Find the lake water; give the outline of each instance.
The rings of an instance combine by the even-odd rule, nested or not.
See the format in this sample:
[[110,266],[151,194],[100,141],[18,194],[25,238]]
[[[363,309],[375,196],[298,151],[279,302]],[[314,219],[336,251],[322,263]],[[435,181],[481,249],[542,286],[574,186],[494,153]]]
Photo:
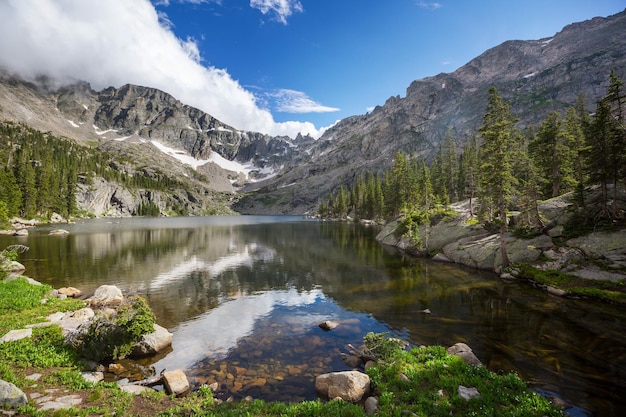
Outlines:
[[[409,257],[378,244],[374,238],[378,229],[353,224],[306,221],[298,217],[237,216],[227,217],[96,219],[62,226],[71,232],[65,236],[47,236],[55,226],[36,227],[28,237],[0,236],[0,248],[19,242],[31,248],[18,259],[27,267],[26,275],[55,287],[74,286],[89,294],[102,284],[118,285],[127,296],[137,294],[146,298],[161,324],[174,334],[172,350],[154,359],[125,365],[151,371],[184,369],[194,388],[218,381],[221,397],[242,398],[247,395],[268,400],[296,401],[315,398],[314,377],[321,373],[348,369],[340,359],[348,344],[358,346],[367,332],[388,332],[418,345],[468,343],[482,362],[492,370],[513,371],[538,390],[552,392],[575,404],[569,415],[622,416],[626,411],[626,312],[614,306],[582,300],[566,300],[550,296],[523,283],[505,283],[491,273]],[[341,323],[337,328],[327,333],[317,326],[326,319]]]

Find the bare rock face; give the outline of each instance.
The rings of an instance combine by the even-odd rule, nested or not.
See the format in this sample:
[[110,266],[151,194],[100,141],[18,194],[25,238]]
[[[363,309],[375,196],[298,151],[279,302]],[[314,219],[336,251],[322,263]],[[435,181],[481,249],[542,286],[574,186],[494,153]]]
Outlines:
[[338,398],[354,403],[359,402],[363,397],[369,393],[370,389],[370,379],[368,375],[358,371],[345,371],[343,372],[335,372],[320,375],[316,377],[315,385],[316,391],[319,395],[332,400]]

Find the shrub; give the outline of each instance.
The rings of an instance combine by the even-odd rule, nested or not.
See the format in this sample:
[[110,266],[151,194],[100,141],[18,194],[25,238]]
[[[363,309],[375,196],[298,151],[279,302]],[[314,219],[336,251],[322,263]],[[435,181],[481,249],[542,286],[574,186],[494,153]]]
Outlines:
[[122,358],[130,353],[133,345],[139,341],[141,336],[154,332],[155,317],[144,298],[138,296],[129,298],[115,313],[108,316],[100,313],[97,318],[92,321],[88,329],[80,334],[70,343],[85,356],[96,361],[108,361]]

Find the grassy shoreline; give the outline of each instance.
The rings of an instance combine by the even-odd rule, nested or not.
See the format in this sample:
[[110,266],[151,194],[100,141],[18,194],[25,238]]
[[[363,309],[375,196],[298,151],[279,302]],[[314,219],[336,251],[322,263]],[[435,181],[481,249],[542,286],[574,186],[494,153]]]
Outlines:
[[[29,396],[29,403],[17,410],[16,416],[49,416],[49,411],[41,411],[32,397],[33,393],[48,389],[55,389],[75,395],[81,399],[81,404],[68,409],[55,411],[55,416],[141,416],[145,415],[166,416],[366,416],[362,405],[338,401],[308,401],[296,403],[276,403],[257,400],[221,403],[214,399],[211,390],[205,387],[181,399],[156,391],[138,395],[125,394],[116,383],[87,383],[81,375],[82,363],[75,351],[64,343],[60,328],[53,325],[33,328],[33,337],[0,344],[0,379],[13,383]],[[447,354],[444,348],[437,346],[406,350],[393,340],[381,335],[368,334],[365,343],[378,357],[377,364],[366,371],[371,376],[373,392],[379,401],[378,416],[400,415],[434,416],[464,415],[525,416],[562,416],[562,412],[550,404],[548,400],[533,392],[514,374],[499,375],[482,367],[468,365],[459,357]],[[73,311],[83,306],[82,301],[50,299],[45,303],[40,302],[51,289],[48,285],[35,286],[21,278],[11,281],[0,281],[0,336],[9,331],[45,320],[46,316],[57,311]],[[457,392],[460,385],[477,388],[482,396],[469,400],[462,399]],[[27,377],[34,374],[42,374],[36,381]]]

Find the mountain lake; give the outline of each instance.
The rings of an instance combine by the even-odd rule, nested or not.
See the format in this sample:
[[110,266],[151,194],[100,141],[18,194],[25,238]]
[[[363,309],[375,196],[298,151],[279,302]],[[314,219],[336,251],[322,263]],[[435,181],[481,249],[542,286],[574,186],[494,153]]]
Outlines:
[[[183,369],[194,389],[217,381],[220,386],[216,398],[251,396],[255,398],[290,402],[316,398],[314,378],[321,373],[350,369],[340,359],[348,344],[359,346],[367,332],[386,332],[416,345],[467,343],[490,370],[515,372],[533,388],[546,395],[554,394],[576,406],[566,411],[572,416],[626,416],[626,310],[603,303],[554,297],[523,282],[504,283],[496,274],[412,257],[380,245],[375,239],[378,228],[339,222],[319,222],[291,216],[219,216],[203,217],[92,219],[66,225],[46,225],[31,229],[28,237],[0,236],[0,249],[12,244],[22,244],[31,248],[17,259],[26,266],[26,275],[55,288],[74,286],[89,296],[100,284],[118,285],[126,295],[142,295],[154,311],[158,323],[173,333],[172,349],[156,357],[140,361],[122,361],[132,375],[158,373],[162,370]],[[318,325],[327,319],[340,323],[336,329],[324,332]],[[64,236],[48,236],[49,231],[61,227],[71,233]]]

